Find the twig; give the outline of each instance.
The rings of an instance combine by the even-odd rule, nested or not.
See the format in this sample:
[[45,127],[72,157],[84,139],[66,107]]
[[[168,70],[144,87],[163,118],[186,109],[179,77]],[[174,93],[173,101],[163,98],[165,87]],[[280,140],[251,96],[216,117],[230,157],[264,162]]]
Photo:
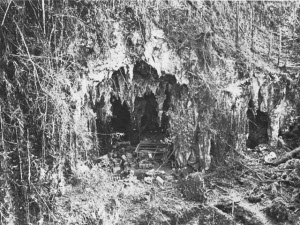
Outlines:
[[229,192],[223,188],[219,186],[216,184],[214,184],[214,186],[227,193],[228,195]]
[[[25,46],[27,55],[28,55],[28,57],[33,66],[34,70],[34,76],[35,80],[37,80],[40,83],[38,78],[37,71],[35,64],[32,59],[27,45],[23,34],[20,29],[17,22],[14,19],[14,23],[16,24],[17,29],[19,32],[21,36],[22,41]],[[35,81],[35,85],[37,90],[38,90],[36,83],[36,81]]]
[[30,186],[31,182],[31,161],[30,148],[29,133],[29,129],[27,129],[27,147],[26,145],[27,149],[27,152],[28,156],[27,154],[28,160],[28,183]]
[[17,143],[6,140],[3,140],[3,142],[7,142],[7,143],[16,145]]
[[10,7],[10,5],[12,1],[13,0],[10,0],[10,1],[4,15],[1,25],[2,27],[4,25],[5,19],[8,11]]
[[238,162],[238,163],[246,168],[255,174],[260,180],[261,181],[263,181],[264,183],[265,180],[261,178],[258,174],[259,173],[255,171],[249,167],[240,162],[240,161],[233,159],[234,161]]
[[46,28],[45,21],[45,2],[46,1],[42,0],[43,15],[43,27],[44,35],[46,35],[46,31],[45,26]]
[[265,180],[261,182],[268,183],[281,182],[288,182],[294,184],[294,182],[289,180]]
[[58,220],[55,215],[53,211],[50,209],[48,205],[42,197],[34,185],[31,185],[31,188],[32,186],[35,190],[37,194],[40,198],[41,200],[45,205],[49,211],[50,212],[51,212],[53,217],[54,217],[55,220]]

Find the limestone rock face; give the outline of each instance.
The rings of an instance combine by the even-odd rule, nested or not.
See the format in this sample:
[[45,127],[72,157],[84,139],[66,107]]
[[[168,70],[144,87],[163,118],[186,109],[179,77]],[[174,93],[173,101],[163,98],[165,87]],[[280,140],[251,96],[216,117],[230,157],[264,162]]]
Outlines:
[[[276,147],[277,143],[280,129],[286,124],[288,119],[291,117],[296,106],[294,101],[290,97],[295,90],[289,90],[290,84],[285,81],[282,74],[273,74],[273,79],[271,79],[269,75],[261,74],[252,78],[251,95],[251,104],[249,103],[248,111],[249,113],[248,117],[249,121],[249,137],[248,139],[249,143],[249,147],[254,147],[258,144],[268,143]],[[251,126],[251,121],[254,123]]]
[[[96,11],[95,18],[96,24],[90,23],[97,28],[103,23],[101,35],[105,37],[105,44],[97,39],[101,31],[89,32],[86,36],[85,47],[93,50],[85,57],[86,69],[86,76],[82,78],[82,89],[73,93],[76,104],[76,116],[80,115],[80,105],[88,105],[90,114],[94,119],[98,132],[124,130],[133,142],[137,143],[142,132],[155,127],[167,131],[176,153],[178,164],[184,166],[188,164],[190,155],[194,155],[198,164],[196,170],[209,169],[211,163],[218,163],[222,158],[223,152],[234,148],[238,150],[255,147],[260,144],[276,145],[280,134],[285,140],[289,134],[297,137],[296,107],[295,99],[299,99],[297,85],[298,79],[293,70],[279,68],[277,54],[274,49],[267,51],[258,44],[269,42],[263,30],[258,30],[255,39],[251,38],[252,30],[246,26],[240,38],[238,50],[233,47],[235,38],[230,31],[236,24],[227,17],[220,17],[219,10],[228,3],[213,3],[214,7],[201,4],[196,6],[211,12],[200,18],[191,16],[192,10],[182,1],[173,1],[168,7],[176,7],[167,21],[164,13],[165,7],[158,12],[144,12],[145,8],[136,8],[130,3],[115,17],[109,13],[103,17],[100,5],[92,0]],[[82,39],[78,36],[69,47],[70,53],[77,54]],[[125,120],[123,128],[111,124]],[[127,116],[123,118],[117,112],[124,112]],[[245,13],[250,5],[244,4]],[[152,8],[158,8],[153,2]],[[287,133],[294,129],[294,134]],[[221,22],[227,20],[227,25]],[[252,46],[247,45],[251,42]]]

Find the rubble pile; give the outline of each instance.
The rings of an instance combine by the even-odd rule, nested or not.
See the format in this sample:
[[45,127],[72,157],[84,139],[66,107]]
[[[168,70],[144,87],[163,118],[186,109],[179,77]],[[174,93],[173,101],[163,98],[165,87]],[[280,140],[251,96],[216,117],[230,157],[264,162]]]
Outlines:
[[[240,153],[239,157],[232,158],[231,167],[227,165],[226,169],[218,172],[210,173],[204,171],[200,172],[187,167],[183,168],[174,168],[170,158],[171,151],[167,145],[157,142],[144,141],[139,143],[136,147],[131,146],[129,142],[118,142],[110,153],[98,158],[95,162],[103,168],[110,172],[115,176],[122,180],[125,192],[140,186],[154,187],[163,192],[170,189],[177,192],[176,197],[182,197],[187,201],[197,202],[208,206],[222,214],[222,212],[228,215],[234,221],[244,224],[252,224],[252,221],[256,221],[255,224],[273,224],[275,220],[281,223],[293,224],[299,216],[300,194],[300,159],[294,157],[277,165],[272,163],[287,154],[287,149],[270,146],[262,143],[253,149],[248,149]],[[224,202],[215,200],[223,198],[225,196]]]
[[133,174],[140,180],[145,179],[145,183],[151,183],[153,179],[162,186],[164,182],[162,175],[158,176],[157,174],[162,172],[153,172],[164,164],[169,164],[168,156],[170,155],[169,145],[157,142],[156,143],[144,141],[139,143],[137,147],[130,146],[130,142],[118,142],[112,146],[112,151],[94,160],[94,163],[97,164],[108,171],[121,178],[126,178],[129,174]]
[[135,168],[137,164],[137,162],[136,153],[134,152],[135,148],[130,145],[130,142],[116,142],[118,143],[113,146],[112,147],[112,151],[98,158],[94,159],[94,163],[97,164],[113,174],[120,174],[126,172],[128,172],[131,168]]

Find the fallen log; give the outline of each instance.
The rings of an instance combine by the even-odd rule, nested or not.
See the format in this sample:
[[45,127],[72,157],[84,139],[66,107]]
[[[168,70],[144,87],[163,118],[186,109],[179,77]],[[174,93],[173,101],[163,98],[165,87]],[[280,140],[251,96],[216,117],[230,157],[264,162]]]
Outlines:
[[297,148],[287,153],[278,159],[268,163],[264,163],[267,165],[277,166],[283,163],[296,156],[295,155],[298,153],[300,153],[300,147],[297,147]]

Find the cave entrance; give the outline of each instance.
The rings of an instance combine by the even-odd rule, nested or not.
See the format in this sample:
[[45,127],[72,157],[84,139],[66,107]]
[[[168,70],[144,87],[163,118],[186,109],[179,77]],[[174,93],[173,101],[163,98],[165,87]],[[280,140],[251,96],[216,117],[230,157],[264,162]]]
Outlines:
[[159,130],[159,125],[158,108],[158,104],[155,97],[153,93],[151,92],[149,95],[148,93],[144,94],[145,105],[144,112],[144,113],[141,118],[141,126],[140,131],[141,135],[146,135],[150,133],[158,132]]
[[254,108],[254,104],[252,100],[249,103],[249,108],[247,111],[247,116],[249,124],[249,135],[247,140],[246,145],[249,148],[254,148],[260,144],[267,144],[269,140],[268,134],[269,122],[269,118],[268,114],[258,110],[257,110],[255,114]]
[[167,135],[168,122],[168,117],[165,112],[168,110],[169,106],[170,97],[166,97],[163,104],[162,110],[159,114],[159,104],[155,95],[151,92],[147,92],[141,97],[137,97],[135,100],[135,111],[134,113],[135,121],[137,121],[136,128],[136,136],[140,140],[135,140],[135,144],[140,141],[159,142],[164,139]]
[[128,141],[131,127],[131,123],[129,107],[125,101],[122,104],[122,101],[118,98],[114,96],[111,97],[112,110],[112,114],[111,125],[114,132],[124,133],[125,134],[122,138],[123,141]]

